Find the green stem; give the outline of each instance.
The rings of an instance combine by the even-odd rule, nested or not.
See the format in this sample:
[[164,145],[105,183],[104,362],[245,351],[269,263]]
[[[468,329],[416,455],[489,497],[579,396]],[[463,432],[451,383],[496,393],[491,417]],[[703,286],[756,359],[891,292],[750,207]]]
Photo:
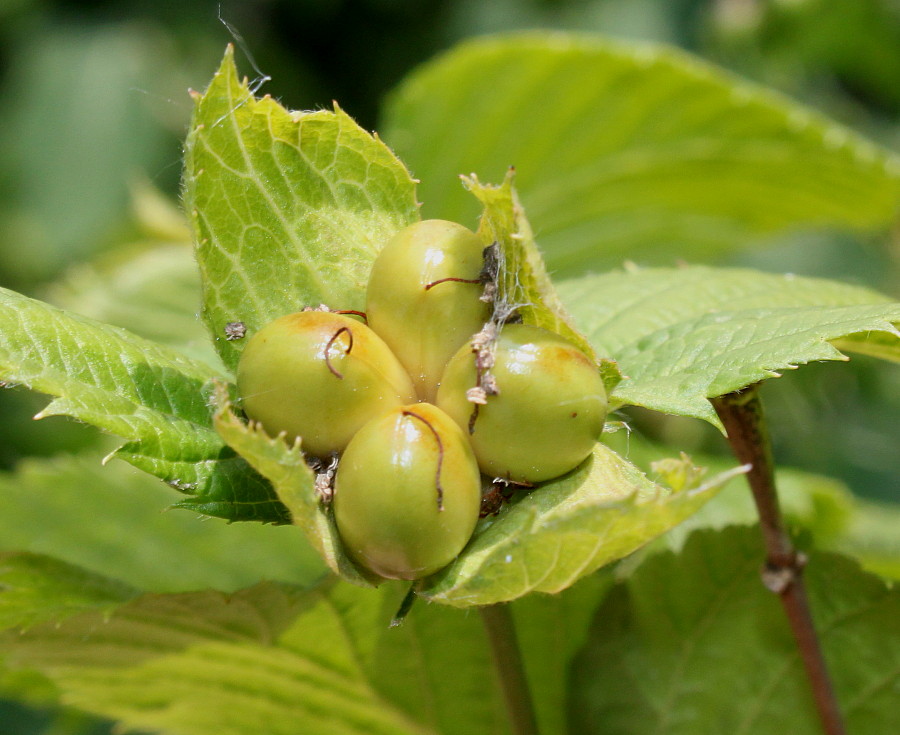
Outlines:
[[514,622],[508,606],[504,603],[479,608],[493,655],[495,666],[506,703],[514,735],[538,735],[536,719],[515,632]]
[[823,730],[826,735],[845,735],[845,728],[815,629],[802,577],[802,570],[807,558],[795,550],[783,522],[776,489],[770,438],[756,384],[742,391],[728,394],[711,400],[727,432],[728,440],[739,462],[752,465],[747,476],[757,509],[766,550],[766,561],[762,576],[764,585],[779,596],[803,661]]

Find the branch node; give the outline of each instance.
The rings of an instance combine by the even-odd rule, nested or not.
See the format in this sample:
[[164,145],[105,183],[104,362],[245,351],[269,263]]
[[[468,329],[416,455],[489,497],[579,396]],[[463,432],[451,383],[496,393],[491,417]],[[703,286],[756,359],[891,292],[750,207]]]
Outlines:
[[779,595],[783,594],[798,581],[807,562],[807,556],[798,551],[793,558],[782,564],[771,561],[767,561],[760,572],[763,584],[769,591]]

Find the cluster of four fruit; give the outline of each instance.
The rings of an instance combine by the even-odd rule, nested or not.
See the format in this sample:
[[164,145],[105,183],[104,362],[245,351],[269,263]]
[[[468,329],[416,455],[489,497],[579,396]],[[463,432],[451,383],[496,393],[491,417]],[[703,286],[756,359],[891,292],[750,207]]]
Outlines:
[[[367,292],[367,325],[346,314],[322,310],[300,312],[276,319],[252,337],[242,352],[236,377],[244,411],[271,433],[301,438],[304,451],[313,457],[341,456],[334,482],[334,516],[343,545],[354,560],[382,577],[416,579],[437,571],[458,555],[473,533],[481,503],[481,473],[523,483],[541,482],[573,469],[591,452],[606,416],[606,396],[596,368],[586,355],[558,335],[535,327],[509,323],[482,348],[489,354],[488,366],[477,364],[471,341],[491,319],[492,305],[484,300],[484,249],[478,237],[459,224],[428,219],[402,230],[385,246],[374,263]],[[490,390],[473,399],[472,390],[490,373]]]

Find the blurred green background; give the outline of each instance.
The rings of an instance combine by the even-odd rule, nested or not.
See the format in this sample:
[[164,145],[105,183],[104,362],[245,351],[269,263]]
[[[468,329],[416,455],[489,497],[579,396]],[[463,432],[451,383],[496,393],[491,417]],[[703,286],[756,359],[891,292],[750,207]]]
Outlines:
[[[468,36],[522,28],[571,29],[674,44],[807,103],[897,151],[900,145],[900,0],[322,0],[155,3],[142,1],[0,0],[0,285],[40,297],[54,292],[54,282],[77,277],[79,263],[107,257],[140,239],[170,240],[178,237],[178,223],[133,208],[134,193],[153,187],[175,202],[178,195],[181,148],[192,105],[187,90],[206,86],[227,42],[239,40],[239,67],[249,74],[272,77],[260,88],[294,109],[328,107],[334,99],[366,128],[377,129],[380,101],[414,66]],[[859,356],[849,364],[815,364],[767,384],[763,393],[771,416],[777,461],[842,479],[858,496],[900,499],[900,369]],[[817,232],[766,240],[728,256],[723,264],[830,277],[874,287],[900,299],[900,229],[863,237],[847,233]],[[0,469],[11,469],[24,458],[72,451],[104,441],[92,429],[61,419],[30,421],[45,401],[22,390],[0,391]],[[722,437],[701,422],[664,418],[635,410],[627,418],[636,431],[690,452],[725,453]],[[105,731],[105,726],[55,710],[8,707],[0,710],[0,733]],[[663,265],[679,262],[679,252],[670,252]]]

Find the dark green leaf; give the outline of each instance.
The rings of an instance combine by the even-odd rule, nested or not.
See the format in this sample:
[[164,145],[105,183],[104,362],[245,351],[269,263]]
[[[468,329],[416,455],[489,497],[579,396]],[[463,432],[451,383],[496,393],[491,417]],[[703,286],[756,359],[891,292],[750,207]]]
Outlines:
[[[609,735],[691,735],[719,733],[746,735],[780,732],[796,735],[820,735],[821,729],[797,649],[777,597],[764,588],[758,575],[763,552],[758,528],[697,532],[679,554],[665,553],[649,559],[600,607],[586,648],[577,661],[569,714],[572,732]],[[900,710],[896,706],[896,691],[900,678],[900,594],[843,557],[829,554],[813,554],[805,573],[812,612],[849,732],[859,735],[879,735],[900,729]]]

